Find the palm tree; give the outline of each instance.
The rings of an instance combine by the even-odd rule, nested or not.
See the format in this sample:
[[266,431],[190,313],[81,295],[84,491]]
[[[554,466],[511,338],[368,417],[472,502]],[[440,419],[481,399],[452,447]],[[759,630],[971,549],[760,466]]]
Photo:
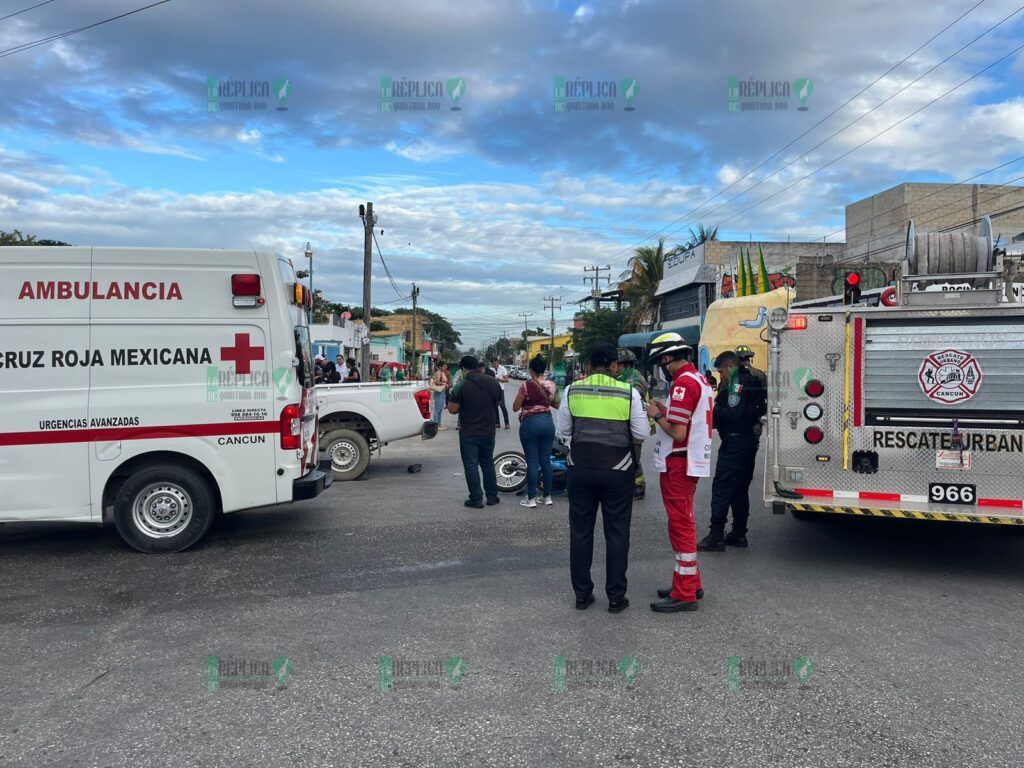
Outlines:
[[689,228],[690,239],[683,248],[685,250],[705,242],[718,240],[718,227],[706,227],[702,224],[698,224],[697,229]]
[[626,330],[637,331],[646,326],[653,326],[655,319],[655,293],[663,277],[665,260],[680,251],[679,246],[666,251],[664,238],[660,238],[657,247],[645,246],[637,247],[629,262],[629,275],[625,291],[630,306],[626,320]]

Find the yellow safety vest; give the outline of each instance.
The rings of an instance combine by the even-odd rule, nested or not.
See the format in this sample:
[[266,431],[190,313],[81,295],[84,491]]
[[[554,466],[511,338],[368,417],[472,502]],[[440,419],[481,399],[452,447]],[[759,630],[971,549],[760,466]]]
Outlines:
[[567,393],[568,407],[573,419],[573,429],[568,464],[573,467],[625,471],[634,471],[633,442],[629,424],[632,399],[632,386],[604,374],[595,374],[569,386]]

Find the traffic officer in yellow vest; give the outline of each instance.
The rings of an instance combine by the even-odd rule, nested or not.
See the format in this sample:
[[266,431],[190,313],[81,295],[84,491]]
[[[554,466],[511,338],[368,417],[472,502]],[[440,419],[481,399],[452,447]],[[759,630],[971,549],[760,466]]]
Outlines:
[[[620,348],[618,361],[621,365],[622,370],[617,379],[634,387],[639,394],[644,405],[646,408],[648,397],[648,385],[644,375],[636,368],[637,360],[636,356],[630,349]],[[636,460],[637,468],[634,484],[634,500],[639,500],[645,498],[646,484],[646,479],[644,475],[641,460],[642,441],[635,441]],[[650,420],[651,428],[648,433],[654,435],[653,424]]]
[[630,605],[626,597],[628,556],[636,458],[633,440],[641,440],[649,434],[649,427],[642,400],[634,387],[615,379],[622,372],[616,347],[609,343],[600,343],[591,351],[590,360],[593,374],[568,387],[558,414],[557,432],[571,437],[567,487],[569,498],[571,579],[578,610],[586,610],[594,601],[591,573],[594,531],[598,506],[601,507],[606,545],[606,591],[610,613],[619,613]]

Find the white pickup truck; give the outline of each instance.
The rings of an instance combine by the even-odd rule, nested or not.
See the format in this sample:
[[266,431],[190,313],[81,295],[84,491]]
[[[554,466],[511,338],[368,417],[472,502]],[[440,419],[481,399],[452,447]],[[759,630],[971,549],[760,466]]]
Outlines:
[[437,434],[437,425],[430,420],[430,392],[423,381],[318,385],[315,389],[319,415],[320,449],[331,464],[335,481],[356,480],[366,471],[372,452],[393,441],[417,436],[429,440]]

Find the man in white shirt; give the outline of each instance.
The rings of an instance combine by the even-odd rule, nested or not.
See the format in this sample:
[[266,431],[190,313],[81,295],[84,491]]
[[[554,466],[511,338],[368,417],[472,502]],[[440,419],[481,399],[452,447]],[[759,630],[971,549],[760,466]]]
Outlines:
[[336,366],[338,371],[340,375],[340,379],[343,381],[348,375],[349,370],[345,362],[344,356],[340,354],[336,356]]
[[[506,430],[510,429],[509,417],[504,396],[505,388],[505,384],[509,382],[509,372],[496,356],[491,362],[491,366],[495,373],[495,376],[501,388],[501,397],[498,403],[498,408],[504,417],[504,427]],[[496,428],[500,427],[500,421],[496,411]]]

